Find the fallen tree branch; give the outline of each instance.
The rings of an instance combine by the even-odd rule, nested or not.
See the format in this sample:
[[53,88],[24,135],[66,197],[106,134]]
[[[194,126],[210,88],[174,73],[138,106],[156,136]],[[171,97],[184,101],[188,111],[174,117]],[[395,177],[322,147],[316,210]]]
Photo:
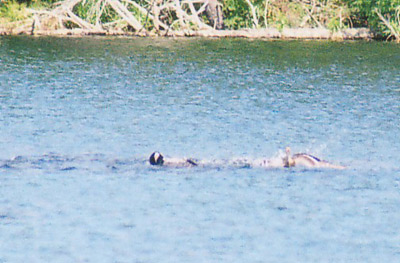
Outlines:
[[385,25],[387,26],[391,33],[391,35],[393,35],[398,43],[400,40],[400,32],[396,32],[398,31],[394,28],[393,27],[388,20],[386,20],[379,10],[377,9],[379,8],[375,8],[375,12],[376,12],[378,16]]
[[[263,39],[276,39],[280,38],[291,39],[332,39],[336,40],[359,39],[370,39],[374,36],[368,28],[358,28],[346,29],[336,32],[330,32],[325,29],[311,28],[285,29],[281,32],[277,29],[271,28],[267,29],[263,29],[228,30],[216,30],[212,29],[208,30],[185,30],[171,31],[167,30],[163,31],[159,31],[157,35],[162,36],[184,37],[187,36],[206,37],[227,38],[240,38]],[[65,29],[49,30],[35,30],[35,35],[58,35],[62,36],[71,35],[75,36],[94,35],[125,36],[143,36],[143,33],[135,32],[127,32],[120,29],[98,30],[88,30],[76,28],[74,29]],[[32,18],[24,23],[25,27],[17,30],[5,29],[0,28],[0,35],[31,34]],[[157,36],[150,32],[145,34],[147,35]]]
[[182,11],[182,14],[185,19],[191,22],[196,25],[199,29],[211,29],[213,28],[209,26],[200,21],[200,20],[195,9],[194,8],[193,4],[191,8],[192,15],[188,15],[186,12]]
[[207,5],[209,4],[208,0],[207,0],[205,1],[204,1],[203,5],[198,9],[197,14],[198,15],[202,13],[206,10]]
[[128,24],[133,27],[135,31],[137,31],[141,30],[142,26],[140,22],[129,12],[125,6],[121,4],[122,3],[117,0],[107,0],[107,3],[110,4],[117,13],[124,19],[125,19]]
[[[155,16],[151,14],[150,13],[149,11],[141,6],[135,2],[130,0],[122,0],[124,1],[130,4],[131,4],[139,10],[142,14],[147,15],[149,16],[147,17],[154,21],[155,20]],[[158,26],[159,25],[165,29],[168,29],[168,26],[163,23],[162,22],[158,20],[158,18],[157,17],[158,22]],[[154,5],[156,5],[155,3]]]
[[79,17],[74,14],[70,9],[67,9],[66,12],[70,18],[71,21],[78,25],[82,28],[85,29],[90,29],[88,30],[94,29],[94,26],[87,22],[83,20]]

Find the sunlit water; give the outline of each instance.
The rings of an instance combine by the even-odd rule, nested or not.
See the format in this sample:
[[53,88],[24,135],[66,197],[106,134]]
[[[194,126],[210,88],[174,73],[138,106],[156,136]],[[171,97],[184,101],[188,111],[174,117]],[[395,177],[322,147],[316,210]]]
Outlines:
[[[339,43],[320,41],[301,42],[185,39],[59,38],[2,37],[0,45],[0,262],[398,262],[400,258],[400,135],[400,46],[392,43],[345,42]],[[192,157],[218,164],[237,158],[279,158],[287,145],[295,152],[308,152],[331,162],[348,166],[347,170],[239,168],[228,165],[174,169],[151,167],[146,160],[155,149],[171,157]]]

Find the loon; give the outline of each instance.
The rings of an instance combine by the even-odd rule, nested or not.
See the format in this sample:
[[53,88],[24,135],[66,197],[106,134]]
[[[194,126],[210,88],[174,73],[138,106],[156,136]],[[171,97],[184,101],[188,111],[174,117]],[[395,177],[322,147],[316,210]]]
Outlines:
[[160,152],[156,151],[157,152],[153,152],[150,156],[149,161],[151,165],[160,166],[180,167],[189,167],[196,166],[198,165],[197,161],[194,160],[190,158],[186,159],[180,159],[172,158],[164,159],[164,157]]
[[345,167],[340,165],[335,165],[328,162],[320,159],[314,156],[309,154],[303,153],[293,154],[295,155],[291,156],[291,151],[290,147],[286,147],[285,151],[286,155],[283,159],[283,166],[287,168],[290,167],[298,166],[311,167],[318,167],[338,169],[345,169]]

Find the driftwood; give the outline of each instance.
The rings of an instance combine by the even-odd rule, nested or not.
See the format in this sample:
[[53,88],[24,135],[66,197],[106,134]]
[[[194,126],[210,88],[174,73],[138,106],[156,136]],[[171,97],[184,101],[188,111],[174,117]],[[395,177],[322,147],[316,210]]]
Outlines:
[[[371,39],[373,36],[372,32],[366,28],[360,28],[346,29],[341,31],[335,32],[331,32],[327,29],[309,28],[285,29],[281,31],[274,28],[267,28],[263,29],[255,29],[233,30],[215,30],[197,31],[191,32],[190,36],[211,37],[240,37],[244,38],[265,39],[320,39],[343,40],[366,39]],[[181,36],[185,36],[182,33]]]
[[[53,10],[39,10],[27,9],[33,15],[24,21],[8,26],[0,25],[0,34],[22,34],[45,35],[121,35],[144,36],[173,36],[226,37],[260,38],[271,39],[278,38],[293,39],[369,39],[373,37],[371,32],[367,29],[347,29],[336,32],[332,32],[324,28],[310,28],[284,29],[280,31],[274,28],[258,28],[238,30],[216,30],[224,28],[222,12],[222,5],[216,0],[148,0],[140,5],[136,0],[95,0],[90,13],[95,15],[89,19],[81,17],[74,13],[74,8],[79,4],[85,4],[87,0],[65,0],[56,4]],[[113,10],[117,15],[114,20],[102,24],[101,17],[107,8]],[[259,27],[257,14],[253,11],[253,22],[255,27]],[[309,12],[308,19],[313,19],[313,7]],[[266,0],[265,13],[266,18],[269,0]],[[202,19],[203,12],[209,19]],[[247,1],[251,8],[251,1]]]
[[[234,37],[238,38],[261,39],[319,39],[342,40],[370,39],[374,36],[368,28],[358,28],[348,29],[336,32],[330,32],[325,29],[291,29],[284,29],[282,32],[274,28],[262,29],[225,30],[205,29],[207,30],[179,30],[173,31],[161,30],[157,32],[152,32],[148,33],[142,32],[127,32],[120,30],[110,30],[106,31],[102,30],[92,30],[76,28],[74,29],[65,29],[47,30],[36,30],[35,35],[69,36],[101,35],[120,36],[148,36],[187,37],[201,37],[224,38],[229,38]],[[3,34],[31,34],[30,28],[25,28],[27,29],[13,32],[3,32]],[[0,30],[0,35],[2,34]]]
[[[124,31],[129,34],[133,31],[136,35],[151,35],[157,32],[165,31],[173,35],[175,31],[189,30],[209,30],[213,28],[222,29],[223,27],[222,9],[217,0],[148,0],[145,6],[140,5],[137,1],[131,0],[96,0],[95,4],[90,13],[96,13],[95,22],[91,22],[87,19],[80,17],[73,12],[74,8],[79,4],[85,5],[87,0],[65,0],[57,4],[53,10],[40,10],[26,9],[33,15],[33,19],[28,20],[32,23],[31,34],[40,34],[47,30],[52,30],[57,32],[61,32],[68,27],[71,29],[81,29],[85,32],[96,34],[109,34],[109,32],[117,32]],[[101,23],[100,18],[104,11],[105,7],[111,8],[119,17],[114,21],[110,21],[106,23]],[[209,21],[204,21],[200,15],[206,10]],[[147,19],[144,20],[133,14],[135,10]],[[211,25],[206,24],[210,22]]]

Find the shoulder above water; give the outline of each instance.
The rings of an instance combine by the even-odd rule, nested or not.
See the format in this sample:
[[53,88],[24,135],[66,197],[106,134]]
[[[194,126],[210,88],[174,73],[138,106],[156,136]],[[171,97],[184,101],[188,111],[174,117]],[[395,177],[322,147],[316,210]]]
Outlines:
[[282,160],[283,160],[283,166],[288,168],[289,167],[300,166],[307,167],[324,168],[341,169],[345,169],[345,167],[344,166],[332,164],[326,161],[320,159],[312,155],[304,153],[300,153],[294,154],[292,157],[290,147],[286,147],[285,151],[286,155],[285,156]]

